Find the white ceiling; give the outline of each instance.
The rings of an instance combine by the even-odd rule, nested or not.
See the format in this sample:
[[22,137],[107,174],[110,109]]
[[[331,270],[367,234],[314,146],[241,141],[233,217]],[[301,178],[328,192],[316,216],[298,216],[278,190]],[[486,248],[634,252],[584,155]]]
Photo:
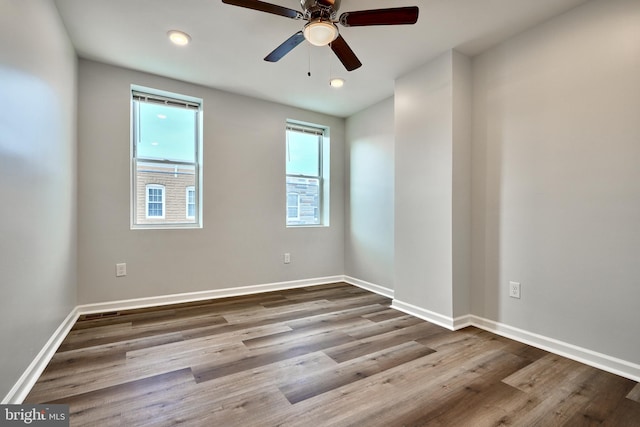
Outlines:
[[[418,5],[421,10],[416,26],[340,27],[340,32],[364,65],[355,71],[347,72],[328,47],[315,47],[304,42],[277,63],[264,62],[263,58],[287,38],[302,28],[304,22],[225,4],[220,0],[54,0],[79,56],[90,59],[186,81],[227,91],[343,117],[348,116],[393,94],[394,80],[452,47],[469,56],[473,56],[511,36],[587,1],[587,0],[343,0],[339,13],[356,10]],[[172,29],[178,29],[191,34],[192,41],[187,47],[176,47],[169,42],[166,33]],[[347,83],[340,90],[327,85],[330,75],[343,77]],[[275,4],[301,11],[299,0],[271,0]]]

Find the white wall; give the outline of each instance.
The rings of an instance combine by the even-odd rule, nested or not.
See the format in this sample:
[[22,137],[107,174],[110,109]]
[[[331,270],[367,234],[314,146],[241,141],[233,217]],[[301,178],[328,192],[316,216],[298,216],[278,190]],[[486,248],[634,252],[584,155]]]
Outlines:
[[[344,119],[329,116],[85,60],[79,62],[79,277],[79,303],[88,303],[253,285],[340,275],[344,273]],[[134,84],[202,98],[204,102],[204,140],[203,229],[179,230],[129,230],[129,204],[130,84]],[[285,224],[285,119],[292,119],[329,126],[331,130],[331,214],[329,227],[286,229]],[[128,276],[115,278],[115,265],[126,261]],[[291,264],[283,264],[283,252],[291,252]]]
[[438,315],[449,325],[454,316],[469,314],[470,228],[469,210],[470,204],[470,112],[467,104],[470,99],[470,60],[455,51],[447,51],[431,61],[396,80],[395,95],[395,297],[398,301]]
[[388,98],[348,118],[346,122],[347,142],[345,156],[346,175],[345,180],[345,275],[393,290],[394,275],[394,98]]
[[[474,314],[636,363],[640,363],[640,185],[640,3],[636,0],[601,0],[588,3],[504,43],[473,59],[473,286],[472,309]],[[507,285],[510,279],[522,283],[522,299],[509,299]]]
[[76,150],[75,137],[76,65],[75,54],[52,2],[43,0],[0,0],[0,286],[2,294],[0,306],[0,396],[5,396],[76,303]]
[[453,50],[452,55],[452,181],[452,273],[453,299],[453,318],[470,314],[471,252],[471,142],[472,122],[471,118],[472,88],[471,62],[470,58]]

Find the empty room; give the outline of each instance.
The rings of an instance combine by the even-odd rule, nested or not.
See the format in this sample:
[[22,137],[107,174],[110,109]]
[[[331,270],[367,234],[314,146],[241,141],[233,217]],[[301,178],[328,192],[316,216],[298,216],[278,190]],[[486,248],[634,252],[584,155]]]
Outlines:
[[0,0],[0,341],[0,425],[139,426],[640,426],[640,0],[108,0]]

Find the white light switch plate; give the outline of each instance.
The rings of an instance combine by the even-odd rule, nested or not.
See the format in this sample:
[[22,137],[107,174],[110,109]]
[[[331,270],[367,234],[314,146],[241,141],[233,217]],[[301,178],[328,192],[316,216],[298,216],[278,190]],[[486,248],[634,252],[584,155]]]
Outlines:
[[126,263],[120,263],[116,264],[116,277],[119,277],[126,276],[127,272],[126,271]]

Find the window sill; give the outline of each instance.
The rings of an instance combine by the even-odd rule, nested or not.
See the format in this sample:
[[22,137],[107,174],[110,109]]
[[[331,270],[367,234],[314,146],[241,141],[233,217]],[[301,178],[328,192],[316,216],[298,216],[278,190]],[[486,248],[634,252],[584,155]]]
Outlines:
[[203,228],[202,224],[146,224],[144,225],[131,225],[130,228],[132,230],[176,230],[197,229],[201,229]]

